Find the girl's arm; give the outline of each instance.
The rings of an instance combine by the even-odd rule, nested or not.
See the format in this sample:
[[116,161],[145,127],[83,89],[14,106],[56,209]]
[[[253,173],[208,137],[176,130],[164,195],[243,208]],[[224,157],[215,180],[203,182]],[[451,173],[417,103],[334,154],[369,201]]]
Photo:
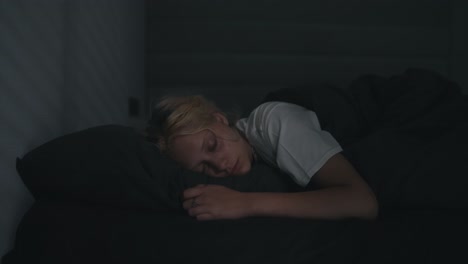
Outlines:
[[243,193],[220,186],[212,185],[203,185],[188,189],[184,193],[184,208],[188,210],[189,214],[200,220],[221,219],[232,219],[253,216],[270,216],[303,218],[326,219],[358,218],[371,220],[376,218],[378,214],[378,203],[371,189],[345,157],[341,154],[336,154],[326,162],[322,168],[311,179],[320,189],[305,192],[287,193]]
[[354,168],[342,154],[336,154],[326,162],[324,166],[311,178],[320,189],[312,191],[295,193],[245,193],[252,202],[250,212],[251,215],[264,215],[307,218],[316,218],[335,219],[351,217],[367,219],[376,219],[378,212],[378,206],[377,201],[371,189]]

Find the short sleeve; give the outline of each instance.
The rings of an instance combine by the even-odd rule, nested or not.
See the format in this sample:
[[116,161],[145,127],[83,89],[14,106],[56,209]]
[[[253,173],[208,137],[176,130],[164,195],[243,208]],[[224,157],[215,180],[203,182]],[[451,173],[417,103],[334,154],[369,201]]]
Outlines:
[[[322,130],[318,119],[315,112],[298,105],[282,102],[269,102],[261,105],[250,115],[250,132],[254,148],[259,149],[259,153],[268,161],[275,164],[279,168],[290,176],[299,186],[306,186],[314,174],[334,155],[343,150],[339,144],[329,132]],[[244,129],[246,124],[249,124],[249,120],[244,120]]]

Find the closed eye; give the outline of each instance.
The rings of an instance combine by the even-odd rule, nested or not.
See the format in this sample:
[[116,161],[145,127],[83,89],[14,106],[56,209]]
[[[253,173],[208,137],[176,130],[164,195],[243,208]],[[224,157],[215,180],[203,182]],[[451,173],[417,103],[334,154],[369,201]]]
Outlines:
[[210,131],[210,136],[208,142],[208,146],[207,150],[210,152],[215,152],[218,146],[218,141],[216,137],[213,132]]
[[[216,136],[213,131],[209,130],[206,136],[205,137],[203,147],[202,146],[203,151],[211,154],[208,156],[215,155],[215,152],[217,152],[219,147],[218,140]],[[212,172],[215,168],[211,166],[211,164],[206,160],[202,160],[200,163],[200,172],[204,174],[209,174],[207,173]]]

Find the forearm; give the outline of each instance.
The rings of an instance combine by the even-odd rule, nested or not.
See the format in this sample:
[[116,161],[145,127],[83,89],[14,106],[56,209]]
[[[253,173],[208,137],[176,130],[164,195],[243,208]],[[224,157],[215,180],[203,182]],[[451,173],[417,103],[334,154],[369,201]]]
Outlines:
[[291,193],[244,193],[247,204],[247,214],[253,216],[272,216],[302,218],[327,219],[356,218],[369,219],[376,219],[378,208],[375,198],[372,193],[362,192],[358,192],[346,185],[330,187],[314,191]]

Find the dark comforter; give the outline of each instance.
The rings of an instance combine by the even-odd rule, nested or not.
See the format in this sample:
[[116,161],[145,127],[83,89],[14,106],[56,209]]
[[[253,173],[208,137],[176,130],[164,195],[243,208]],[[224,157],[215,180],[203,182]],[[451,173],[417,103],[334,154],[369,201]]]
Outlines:
[[18,229],[15,249],[4,258],[4,263],[186,263],[303,263],[439,263],[466,262],[468,258],[464,252],[465,240],[468,234],[467,221],[468,194],[465,190],[468,185],[468,138],[468,103],[455,84],[433,72],[413,68],[402,74],[388,78],[372,75],[360,76],[345,90],[322,86],[311,86],[282,89],[266,96],[265,100],[279,100],[293,102],[307,107],[317,112],[323,128],[330,131],[344,147],[344,152],[376,192],[381,208],[379,219],[374,222],[351,219],[336,221],[272,218],[253,218],[204,222],[195,221],[186,215],[180,206],[180,193],[184,188],[200,183],[222,184],[243,191],[300,191],[281,173],[261,163],[256,165],[248,176],[225,179],[215,179],[182,170],[166,159],[151,145],[131,129],[119,126],[103,126],[68,135],[48,143],[18,159],[17,167],[22,179],[36,198],[36,203],[25,216]]

